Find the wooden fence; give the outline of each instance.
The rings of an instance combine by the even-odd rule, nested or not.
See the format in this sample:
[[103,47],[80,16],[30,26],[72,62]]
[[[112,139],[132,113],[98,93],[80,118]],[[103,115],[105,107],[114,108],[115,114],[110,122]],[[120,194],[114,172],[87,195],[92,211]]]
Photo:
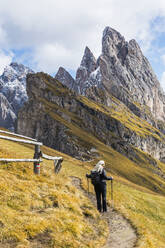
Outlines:
[[0,130],[0,133],[11,134],[9,135],[13,135],[16,137],[25,138],[27,139],[19,139],[7,136],[0,135],[0,139],[10,140],[11,141],[18,142],[35,145],[35,147],[33,159],[16,159],[0,158],[0,162],[33,162],[34,164],[34,173],[36,174],[40,174],[40,163],[42,162],[41,157],[45,158],[43,159],[53,160],[54,162],[54,172],[59,174],[60,168],[61,170],[63,158],[61,157],[54,157],[46,155],[41,152],[40,148],[43,144],[41,142],[37,142],[37,140],[26,136],[24,136],[10,132]]

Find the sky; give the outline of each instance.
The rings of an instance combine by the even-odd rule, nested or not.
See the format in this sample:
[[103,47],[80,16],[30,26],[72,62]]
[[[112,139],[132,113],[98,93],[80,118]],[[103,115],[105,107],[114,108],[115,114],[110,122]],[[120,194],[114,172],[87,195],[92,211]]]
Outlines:
[[148,59],[163,88],[165,89],[165,1],[163,0],[96,0],[84,0],[82,1],[76,0],[0,0],[0,75],[3,71],[4,67],[14,61],[28,66],[35,71],[43,71],[54,76],[60,66],[65,67],[73,76],[79,66],[86,46],[88,46],[96,58],[101,54],[101,44],[102,34],[105,27],[109,26],[121,33],[127,41],[134,38],[139,44],[143,53]]

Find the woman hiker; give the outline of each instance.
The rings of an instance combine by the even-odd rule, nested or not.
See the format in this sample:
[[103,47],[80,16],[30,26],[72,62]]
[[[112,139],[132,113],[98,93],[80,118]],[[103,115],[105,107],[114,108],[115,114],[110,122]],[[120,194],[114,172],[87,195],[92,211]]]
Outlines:
[[105,162],[102,160],[100,160],[95,166],[93,169],[90,174],[86,174],[87,179],[88,178],[91,178],[91,181],[94,186],[95,191],[96,195],[97,204],[97,208],[99,212],[105,212],[107,211],[106,194],[106,180],[113,180],[113,177],[110,177],[106,176],[106,173],[104,168],[105,166]]

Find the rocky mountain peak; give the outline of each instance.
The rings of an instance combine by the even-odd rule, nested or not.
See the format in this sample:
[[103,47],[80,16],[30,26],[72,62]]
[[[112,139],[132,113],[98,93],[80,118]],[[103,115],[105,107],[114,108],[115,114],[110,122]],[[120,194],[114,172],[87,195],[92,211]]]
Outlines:
[[18,64],[17,62],[13,62],[10,64],[10,68],[11,66],[16,72],[22,74],[20,73],[25,73],[25,72],[30,70],[32,73],[32,70],[31,69],[27,67],[22,64]]
[[70,74],[70,73],[66,71],[63,67],[60,67],[58,70],[58,71],[55,76],[55,80],[56,79],[62,83],[62,84],[67,86],[68,88],[73,89],[75,84],[75,80],[73,78]]
[[[5,109],[9,108],[9,111],[4,110],[6,114],[2,116],[2,113],[0,113],[0,122],[1,126],[3,126],[8,128],[8,124],[7,126],[4,124],[7,123],[9,119],[12,120],[10,124],[10,129],[14,129],[14,121],[16,117],[18,111],[22,106],[28,99],[26,89],[26,75],[29,73],[33,73],[33,71],[29,68],[21,64],[15,63],[17,62],[12,62],[12,63],[4,68],[4,72],[3,73],[0,77],[0,91],[7,100],[8,101],[4,101],[4,98],[0,98],[3,99],[3,109]],[[1,121],[4,120],[4,116],[7,121]],[[10,115],[8,118],[8,114]],[[13,119],[11,117],[12,115]]]
[[107,36],[111,38],[110,39],[114,41],[116,43],[117,43],[123,40],[125,41],[124,37],[117,31],[114,29],[108,26],[103,30],[103,38],[104,40]]
[[95,57],[94,56],[90,49],[86,46],[83,57],[81,62],[80,67],[82,67],[86,68],[88,76],[92,71],[94,71],[95,70],[97,66]]
[[27,74],[29,73],[33,73],[33,71],[29,68],[21,64],[15,63],[17,62],[12,62],[12,63],[4,68],[4,72],[3,73],[0,77],[0,81],[5,83],[6,84],[8,82],[12,82],[16,79],[17,79],[23,83],[25,83],[25,79]]
[[97,68],[97,62],[93,54],[89,48],[87,47],[86,46],[83,57],[81,61],[80,67],[77,69],[76,76],[76,87],[77,91],[79,94],[83,94],[83,91],[87,88],[88,88],[89,83],[88,82],[88,78],[89,78],[91,73],[95,71]]
[[119,50],[125,45],[127,44],[127,43],[124,38],[120,33],[113,29],[109,27],[106,27],[103,32],[102,43],[102,51],[103,55],[106,55],[111,57],[116,54],[118,54]]

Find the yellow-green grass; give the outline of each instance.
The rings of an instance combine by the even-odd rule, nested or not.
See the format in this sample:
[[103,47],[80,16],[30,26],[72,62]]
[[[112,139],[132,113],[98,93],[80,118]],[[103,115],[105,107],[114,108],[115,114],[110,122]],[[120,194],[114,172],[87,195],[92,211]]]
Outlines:
[[[90,202],[76,187],[72,185],[71,180],[66,170],[69,161],[70,166],[77,165],[78,161],[65,155],[61,155],[64,157],[63,168],[59,175],[55,175],[53,169],[53,162],[44,160],[41,166],[41,175],[33,175],[33,163],[11,163],[3,164],[1,161],[0,170],[0,220],[0,236],[1,244],[8,246],[13,245],[16,247],[99,247],[104,244],[108,231],[108,227],[100,217],[94,206]],[[4,140],[0,140],[0,157],[15,158],[33,158],[34,147],[30,148],[20,144]],[[43,146],[43,151],[53,155],[59,156],[61,154]]]
[[[71,176],[79,177],[82,181],[83,186],[87,191],[87,184],[85,174],[90,170],[97,160],[90,162],[82,162],[47,147],[42,147],[43,153],[64,157],[63,167],[59,175],[55,175],[53,171],[53,162],[44,160],[41,166],[41,176],[33,175],[33,163],[9,163],[0,165],[0,205],[1,209],[0,214],[0,236],[1,244],[15,244],[15,247],[39,247],[41,239],[43,243],[41,247],[101,247],[105,241],[108,234],[108,229],[106,223],[101,220],[99,214],[90,202],[71,182]],[[114,196],[115,208],[127,218],[137,230],[138,234],[138,247],[145,248],[156,247],[165,247],[165,208],[164,201],[165,185],[164,181],[155,175],[142,164],[138,166],[112,149],[98,142],[97,147],[100,152],[100,158],[104,158],[108,169],[114,177]],[[33,158],[34,148],[4,140],[0,140],[0,157],[17,158]],[[110,204],[110,185],[108,182],[108,201]],[[92,184],[89,191],[93,191]],[[163,170],[164,164],[160,164]],[[158,195],[157,191],[161,192]]]

